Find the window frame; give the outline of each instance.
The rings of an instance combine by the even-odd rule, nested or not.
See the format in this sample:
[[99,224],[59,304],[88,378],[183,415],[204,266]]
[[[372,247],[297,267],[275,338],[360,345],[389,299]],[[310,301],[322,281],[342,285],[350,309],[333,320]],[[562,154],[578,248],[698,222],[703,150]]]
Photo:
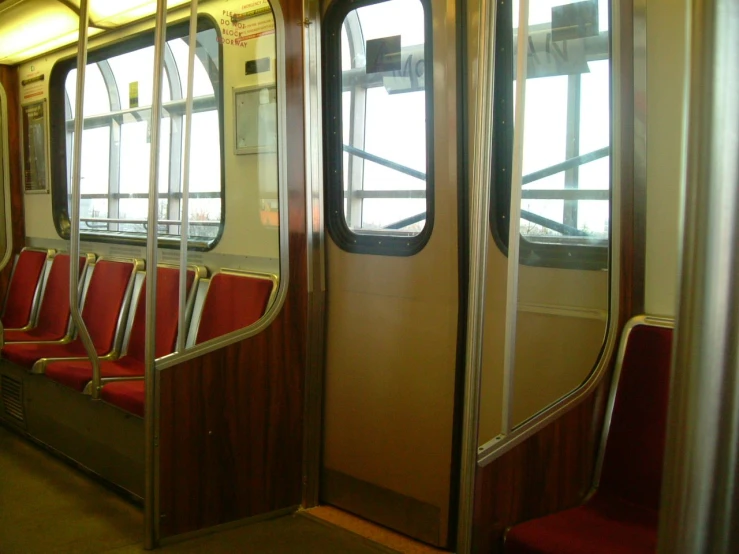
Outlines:
[[[65,240],[69,240],[71,224],[68,208],[68,182],[67,141],[65,107],[69,105],[65,89],[66,80],[69,72],[77,68],[77,59],[74,55],[57,61],[51,71],[49,87],[50,108],[50,146],[52,159],[56,160],[51,169],[51,188],[53,221],[58,235]],[[224,86],[223,47],[220,29],[216,20],[208,14],[199,14],[197,32],[211,30],[216,33],[218,60],[218,71],[213,82],[216,110],[218,114],[220,150],[220,190],[218,194],[221,204],[221,217],[216,236],[207,240],[188,238],[188,249],[195,251],[209,251],[216,247],[223,235],[226,223],[225,179],[226,181],[224,126]],[[111,58],[154,45],[154,28],[119,40],[89,51],[87,64],[105,62]],[[146,234],[127,231],[88,232],[82,227],[80,233],[81,240],[92,242],[123,244],[142,246],[146,245]],[[168,24],[166,41],[187,37],[189,33],[189,18]],[[114,161],[120,153],[120,148],[114,148],[113,134],[116,126],[120,141],[120,125],[111,125],[110,156],[108,172],[112,176]],[[179,249],[181,241],[179,235],[158,237],[158,247]],[[173,199],[183,195],[169,191],[157,198],[167,200],[169,210]],[[108,182],[108,197],[119,192],[110,188],[118,182],[118,178]],[[89,119],[106,118],[109,114],[88,116]],[[170,151],[168,175],[172,170],[172,155]],[[171,78],[165,64],[165,74]],[[199,194],[191,192],[190,199]],[[110,95],[111,101],[116,96]]]
[[353,253],[393,256],[411,256],[421,251],[429,241],[434,224],[434,156],[433,47],[433,23],[430,0],[420,0],[424,14],[424,66],[426,131],[426,188],[425,195],[426,203],[425,224],[421,232],[415,235],[392,234],[375,231],[359,232],[349,229],[344,212],[344,173],[342,73],[342,53],[341,33],[345,18],[352,11],[360,8],[383,3],[390,0],[364,0],[357,2],[350,0],[333,2],[325,13],[323,40],[323,86],[325,97],[323,122],[324,144],[324,174],[326,186],[325,208],[327,213],[326,226],[330,236],[341,249]]
[[[493,239],[504,256],[508,256],[513,148],[514,94],[513,90],[515,66],[512,1],[498,0],[496,28],[496,54],[493,110],[494,114],[492,168],[492,181],[490,201],[490,226]],[[608,269],[612,244],[613,184],[613,168],[614,124],[612,107],[609,111],[610,130],[609,179],[608,199],[609,203],[609,230],[606,244],[595,245],[546,243],[530,240],[520,234],[520,265],[566,269],[599,270]],[[609,107],[613,105],[613,57],[612,2],[609,2],[608,64],[609,68]]]

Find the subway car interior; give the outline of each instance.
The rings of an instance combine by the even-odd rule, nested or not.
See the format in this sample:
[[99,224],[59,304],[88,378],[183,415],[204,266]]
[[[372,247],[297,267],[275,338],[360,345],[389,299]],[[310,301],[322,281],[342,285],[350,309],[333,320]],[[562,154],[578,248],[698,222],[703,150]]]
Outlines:
[[739,207],[739,2],[724,0],[0,0],[0,553],[63,552],[433,552],[532,554],[738,552],[739,548]]

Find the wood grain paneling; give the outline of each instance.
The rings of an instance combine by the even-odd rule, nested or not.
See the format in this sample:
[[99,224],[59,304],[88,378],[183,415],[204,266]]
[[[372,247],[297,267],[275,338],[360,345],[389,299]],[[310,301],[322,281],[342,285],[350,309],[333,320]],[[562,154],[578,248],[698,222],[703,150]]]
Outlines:
[[[8,139],[10,160],[9,161],[10,178],[12,230],[12,246],[13,254],[17,254],[25,244],[24,230],[21,152],[22,139],[20,127],[20,119],[19,88],[16,68],[0,64],[0,80],[8,99],[8,125],[9,135]],[[11,262],[0,273],[0,298],[4,299],[12,268]]]
[[[591,487],[605,409],[605,400],[611,380],[609,371],[591,396],[535,435],[477,472],[473,529],[473,552],[498,553],[503,551],[503,534],[509,526],[580,504]],[[619,309],[619,330],[631,316],[642,312],[644,304],[646,193],[634,183],[634,113],[633,12],[631,2],[621,2],[621,64],[619,68],[621,91],[621,120],[614,123],[621,127],[621,150],[622,166],[620,230],[621,235]]]
[[281,313],[267,330],[254,337],[164,371],[161,378],[160,493],[162,537],[172,536],[300,504],[301,488],[303,393],[306,355],[307,295],[302,33],[302,3],[297,0],[284,0],[281,4],[285,16],[287,80],[287,164],[289,208],[289,292]]
[[[625,323],[632,315],[643,313],[645,302],[646,233],[646,182],[638,182],[635,178],[635,101],[641,104],[640,113],[647,108],[645,97],[634,98],[634,50],[633,5],[631,1],[621,2],[621,28],[619,80],[620,79],[621,121],[617,122],[621,129],[620,153],[621,157],[621,238],[620,277],[621,283],[620,306],[621,322]],[[647,121],[641,121],[643,131]],[[641,147],[646,148],[645,142]]]
[[476,477],[475,508],[473,527],[473,551],[480,553],[502,553],[502,538],[506,528],[516,523],[537,517],[579,504],[590,488],[596,453],[600,434],[603,392],[606,387],[602,384],[595,394],[535,435],[484,468],[478,468]]

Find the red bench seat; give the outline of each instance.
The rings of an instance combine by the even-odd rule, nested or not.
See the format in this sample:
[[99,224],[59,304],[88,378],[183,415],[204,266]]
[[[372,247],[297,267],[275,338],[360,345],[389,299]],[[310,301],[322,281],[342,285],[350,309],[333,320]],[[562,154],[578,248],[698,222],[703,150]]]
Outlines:
[[[4,329],[4,343],[31,341],[54,341],[62,339],[67,331],[70,318],[69,293],[69,254],[58,254],[53,258],[43,295],[35,327],[26,331],[20,330]],[[84,276],[85,258],[80,257],[80,279]]]
[[235,273],[218,273],[212,277],[210,285],[203,307],[198,329],[196,345],[253,324],[260,319],[265,312],[275,284],[271,280],[246,274],[242,275]]
[[124,410],[140,417],[144,417],[145,407],[145,382],[141,380],[129,381],[118,381],[105,384],[101,391],[101,399]]
[[649,324],[636,324],[624,339],[626,343],[621,368],[613,378],[617,385],[610,424],[605,431],[607,438],[600,478],[596,492],[581,506],[519,524],[511,528],[506,537],[505,552],[509,554],[582,554],[655,553],[657,546],[657,534],[670,379],[672,329]]
[[[134,263],[102,260],[95,265],[89,284],[82,312],[82,316],[98,355],[105,355],[113,350],[120,313],[123,308],[133,275]],[[67,357],[87,357],[86,351],[79,337],[65,343],[7,343],[2,350],[2,358],[30,370],[39,360],[50,358]]]
[[[45,373],[46,377],[59,383],[82,392],[92,379],[92,365],[90,361],[86,360],[63,360],[50,362],[46,366]],[[123,377],[135,377],[144,375],[144,362],[136,359],[131,356],[125,356],[117,360],[100,360],[100,374],[102,378]]]
[[[200,343],[248,326],[260,319],[266,310],[274,287],[274,281],[246,274],[228,273],[218,273],[211,280],[203,306],[199,324],[196,343]],[[136,381],[116,381],[104,384],[100,398],[125,410],[143,417],[144,412],[145,392],[144,380]]]
[[583,505],[524,523],[513,527],[507,536],[505,552],[521,554],[544,554],[548,553],[567,554],[591,554],[595,553],[622,554],[644,554],[656,552],[657,536],[658,511],[626,502],[617,497],[598,493]]
[[[157,277],[157,320],[156,357],[162,357],[174,351],[178,328],[179,286],[179,269],[159,267]],[[100,366],[101,378],[119,377],[143,376],[145,371],[146,311],[146,296],[145,291],[146,281],[144,280],[133,321],[126,355],[115,361],[101,361]],[[82,392],[92,379],[92,363],[88,360],[65,360],[47,363],[45,374],[49,378]],[[187,292],[191,289],[194,279],[194,271],[187,271]]]

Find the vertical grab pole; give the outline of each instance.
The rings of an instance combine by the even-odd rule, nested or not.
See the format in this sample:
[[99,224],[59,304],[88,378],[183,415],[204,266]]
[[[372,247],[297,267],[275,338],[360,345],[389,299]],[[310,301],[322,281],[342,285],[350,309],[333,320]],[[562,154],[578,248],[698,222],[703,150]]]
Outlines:
[[[10,178],[7,166],[9,158],[7,147],[7,137],[9,137],[7,126],[7,99],[5,91],[1,83],[0,86],[0,186],[6,191],[5,184],[9,182]],[[8,225],[6,229],[6,253],[12,260],[12,225],[11,218],[7,217]],[[0,350],[4,345],[4,327],[2,321],[0,321]],[[6,214],[11,214],[10,205],[6,197],[4,207]],[[2,196],[7,196],[4,191]]]
[[191,147],[191,133],[193,99],[194,64],[197,41],[197,22],[198,0],[192,0],[190,17],[188,71],[186,99],[184,153],[184,175],[182,188],[180,260],[179,291],[178,331],[177,344],[177,351],[181,352],[185,349],[186,333],[186,319],[187,279],[189,224],[189,194]]
[[504,349],[503,399],[502,412],[502,435],[508,435],[513,427],[512,409],[514,390],[514,378],[518,299],[518,283],[520,251],[520,222],[522,191],[525,103],[528,49],[528,22],[529,0],[519,0],[519,19],[517,47],[516,101],[514,123],[513,165],[511,179],[507,280],[506,321],[506,331]]
[[79,25],[79,39],[78,44],[74,134],[70,234],[70,281],[69,292],[71,316],[80,338],[91,361],[93,376],[93,397],[98,398],[101,384],[99,362],[96,350],[84,321],[81,316],[79,304],[79,224],[80,214],[82,137],[84,120],[84,88],[87,58],[88,30],[88,0],[81,0],[80,4]]
[[488,248],[489,209],[492,168],[492,150],[495,27],[498,0],[481,0],[478,36],[478,83],[476,99],[477,118],[474,133],[474,146],[470,197],[471,202],[470,215],[471,230],[470,237],[470,276],[468,306],[468,330],[466,346],[464,406],[461,463],[459,509],[457,535],[457,553],[468,554],[472,548],[472,522],[474,507],[474,490],[477,461],[481,369],[482,363],[486,268]]
[[156,299],[157,277],[158,215],[158,191],[159,140],[161,127],[163,63],[166,34],[166,22],[167,0],[157,0],[152,106],[150,123],[151,127],[149,182],[149,200],[147,246],[146,313],[145,374],[145,549],[152,549],[156,547],[159,539],[158,464],[157,452],[159,444],[158,428],[159,412],[155,359],[156,355]]
[[683,203],[683,231],[679,315],[675,338],[660,516],[658,552],[676,554],[703,552],[726,554],[739,550],[739,353],[739,295],[737,285],[739,269],[739,163],[739,105],[736,95],[739,84],[739,4],[734,0],[697,0],[692,2],[690,53],[691,60],[687,163]]

